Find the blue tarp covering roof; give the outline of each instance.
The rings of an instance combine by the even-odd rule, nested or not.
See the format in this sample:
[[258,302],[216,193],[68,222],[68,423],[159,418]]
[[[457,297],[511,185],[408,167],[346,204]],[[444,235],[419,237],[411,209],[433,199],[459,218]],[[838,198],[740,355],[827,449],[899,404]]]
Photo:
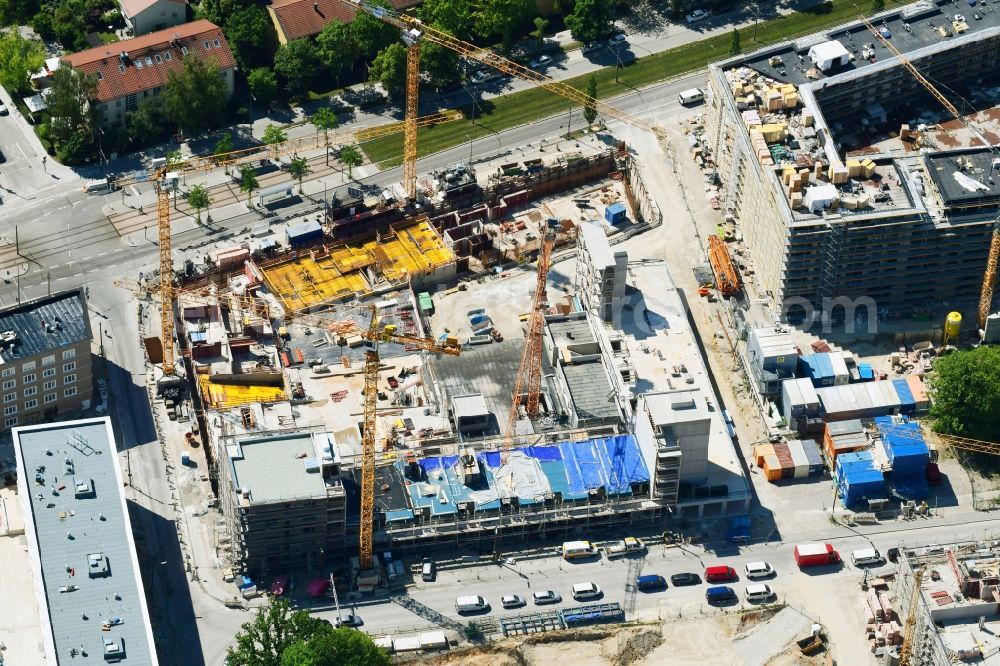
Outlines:
[[583,493],[589,490],[605,487],[609,495],[631,494],[631,484],[637,482],[648,482],[650,477],[640,453],[637,443],[633,435],[620,435],[612,437],[600,438],[577,442],[566,442],[558,445],[562,454],[571,493]]

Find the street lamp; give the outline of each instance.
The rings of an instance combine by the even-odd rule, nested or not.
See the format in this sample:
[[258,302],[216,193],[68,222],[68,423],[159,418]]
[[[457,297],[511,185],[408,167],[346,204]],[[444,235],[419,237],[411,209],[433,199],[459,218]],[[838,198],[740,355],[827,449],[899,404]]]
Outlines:
[[470,150],[469,165],[471,166],[473,158],[473,143],[474,139],[469,135],[467,133],[466,138],[469,139],[469,149]]

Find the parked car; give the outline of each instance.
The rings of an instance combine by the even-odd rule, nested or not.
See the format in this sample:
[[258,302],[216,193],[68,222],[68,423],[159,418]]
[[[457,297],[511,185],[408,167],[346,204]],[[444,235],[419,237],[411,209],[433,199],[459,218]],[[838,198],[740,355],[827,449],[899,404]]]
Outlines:
[[745,597],[748,602],[755,603],[760,603],[769,601],[774,595],[772,588],[766,584],[751,584],[746,587],[745,592]]
[[551,56],[546,55],[542,55],[537,58],[530,61],[528,66],[533,69],[537,69],[551,64],[552,60]]
[[886,554],[888,561],[894,563],[898,562],[899,556],[899,549],[895,547],[888,549]]
[[596,583],[590,582],[574,584],[572,590],[572,595],[575,600],[586,600],[599,598],[603,594],[601,589]]
[[691,13],[686,16],[686,20],[688,24],[693,24],[702,21],[706,19],[710,16],[709,12],[700,9],[696,9]]
[[745,576],[750,579],[767,578],[774,574],[773,568],[766,562],[760,561],[746,564],[745,569]]
[[355,628],[362,626],[363,623],[360,617],[354,614],[348,614],[337,617],[334,623],[335,627],[338,628],[344,627]]
[[436,576],[436,566],[432,559],[428,558],[423,558],[421,566],[421,572],[422,580],[426,582],[431,582],[435,580]]
[[610,48],[614,49],[618,48],[627,44],[627,39],[626,35],[622,33],[619,33],[614,35],[609,39],[607,43]]
[[720,565],[710,566],[705,569],[705,580],[709,582],[727,582],[735,580],[737,576],[736,571],[731,567]]
[[697,574],[687,572],[689,573],[682,573],[671,575],[670,580],[671,584],[675,586],[687,586],[701,584],[701,577]]
[[659,590],[667,588],[667,582],[665,578],[659,575],[653,574],[648,574],[637,577],[636,582],[637,590],[645,592]]
[[502,596],[501,601],[503,608],[508,609],[520,608],[526,605],[526,599],[520,595],[515,594],[511,595]]
[[706,591],[706,599],[708,603],[714,605],[728,602],[737,599],[736,593],[731,587],[725,586],[717,586],[715,587],[709,587]]
[[470,75],[469,78],[470,82],[477,84],[485,83],[499,78],[500,74],[494,71],[481,70],[477,70]]
[[0,101],[0,115],[8,115],[9,112],[8,109],[2,101]]
[[553,604],[561,602],[561,597],[559,593],[553,590],[544,590],[540,591],[533,592],[533,600],[535,605]]
[[585,55],[591,53],[601,50],[603,44],[599,42],[591,42],[586,44],[581,48],[581,52]]

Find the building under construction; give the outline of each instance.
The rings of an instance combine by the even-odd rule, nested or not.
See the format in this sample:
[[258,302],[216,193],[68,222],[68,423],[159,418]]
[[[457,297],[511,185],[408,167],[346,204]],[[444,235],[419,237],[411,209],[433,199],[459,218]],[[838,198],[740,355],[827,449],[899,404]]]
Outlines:
[[[995,65],[1000,39],[1000,13],[977,7],[959,7],[951,2],[923,0],[871,19],[879,39],[860,21],[712,65],[709,70],[710,94],[704,128],[725,189],[725,211],[739,222],[753,260],[760,295],[770,295],[790,319],[802,318],[805,303],[821,309],[824,299],[874,299],[830,313],[834,320],[862,323],[864,319],[948,303],[974,303],[979,296],[991,231],[1000,201],[1000,164],[980,142],[979,131],[995,145],[998,135],[1000,80]],[[880,40],[888,40],[928,79],[938,83],[976,130],[954,118]]]

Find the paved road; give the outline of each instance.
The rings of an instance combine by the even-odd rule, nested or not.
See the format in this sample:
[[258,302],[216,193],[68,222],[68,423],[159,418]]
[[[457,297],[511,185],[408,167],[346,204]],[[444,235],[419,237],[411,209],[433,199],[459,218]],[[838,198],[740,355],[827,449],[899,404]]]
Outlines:
[[[905,545],[916,546],[979,538],[1000,527],[1000,521],[977,514],[953,517],[947,525],[942,519],[924,519],[881,526],[864,537],[830,524],[779,544],[763,544],[737,550],[721,543],[722,557],[698,545],[679,548],[652,547],[646,557],[638,561],[605,559],[572,563],[553,557],[499,566],[494,564],[440,571],[437,582],[418,582],[407,590],[409,597],[419,603],[411,610],[386,600],[354,607],[365,623],[365,631],[377,635],[402,628],[433,624],[435,615],[465,623],[476,616],[459,616],[453,608],[457,595],[480,594],[491,603],[493,616],[538,610],[530,601],[531,592],[551,588],[562,594],[563,602],[543,608],[559,608],[580,604],[571,599],[571,590],[574,583],[595,582],[604,590],[603,601],[617,601],[627,607],[625,584],[634,574],[659,574],[665,577],[682,572],[703,573],[704,567],[722,563],[739,571],[739,581],[731,584],[739,593],[742,607],[746,579],[742,574],[746,562],[765,560],[778,572],[768,583],[781,600],[801,605],[824,621],[834,622],[830,615],[842,604],[848,613],[856,606],[853,597],[864,571],[850,564],[850,551],[873,545],[884,553],[890,547]],[[704,598],[706,583],[689,587],[670,587],[665,591],[635,594],[633,617],[659,617],[691,616],[710,609]],[[846,562],[843,566],[799,570],[793,562],[793,543],[819,539],[833,542]],[[529,599],[528,608],[505,612],[500,605],[500,597],[514,592]],[[336,614],[331,610],[318,613],[330,619]]]

